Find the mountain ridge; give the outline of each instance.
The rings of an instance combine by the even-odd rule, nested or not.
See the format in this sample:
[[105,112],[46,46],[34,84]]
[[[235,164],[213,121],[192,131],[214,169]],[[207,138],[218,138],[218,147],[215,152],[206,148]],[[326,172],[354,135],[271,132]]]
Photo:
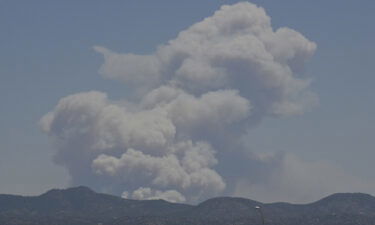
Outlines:
[[317,201],[305,204],[296,204],[284,202],[266,203],[238,197],[218,197],[210,199],[195,205],[173,203],[162,200],[138,200],[126,199],[107,194],[97,193],[86,186],[81,186],[65,189],[52,189],[38,196],[24,196],[0,194],[0,225],[96,225],[100,223],[104,225],[140,225],[144,224],[177,225],[189,224],[194,225],[209,225],[214,224],[218,225],[241,224],[245,225],[260,224],[260,213],[254,206],[260,206],[267,224],[301,225],[299,224],[342,225],[360,224],[365,225],[375,225],[375,197],[369,194],[357,193],[338,193],[327,196]]

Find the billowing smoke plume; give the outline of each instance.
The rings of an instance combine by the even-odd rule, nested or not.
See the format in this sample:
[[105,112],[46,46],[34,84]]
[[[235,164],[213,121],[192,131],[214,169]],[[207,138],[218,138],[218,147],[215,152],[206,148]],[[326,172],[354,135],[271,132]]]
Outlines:
[[[159,46],[153,54],[145,55],[129,54],[120,54],[96,45],[95,50],[103,54],[105,61],[100,70],[103,76],[125,82],[128,87],[132,87],[133,95],[120,101],[111,101],[105,93],[95,91],[75,94],[61,99],[54,109],[42,118],[41,122],[43,130],[55,139],[57,147],[56,162],[66,167],[69,171],[73,184],[85,184],[104,191],[121,194],[125,197],[140,199],[150,199],[161,198],[176,202],[195,201],[221,194],[231,194],[238,190],[238,182],[246,181],[252,183],[261,182],[255,173],[262,173],[262,178],[281,166],[283,157],[275,156],[264,158],[254,155],[239,143],[246,131],[266,116],[282,116],[299,114],[316,102],[316,96],[308,90],[309,80],[302,76],[305,62],[313,55],[316,45],[294,30],[287,28],[272,29],[269,18],[263,9],[246,2],[229,6],[224,6],[213,15],[179,33],[177,37],[166,44]],[[227,172],[231,164],[240,164],[245,160],[242,173]]]

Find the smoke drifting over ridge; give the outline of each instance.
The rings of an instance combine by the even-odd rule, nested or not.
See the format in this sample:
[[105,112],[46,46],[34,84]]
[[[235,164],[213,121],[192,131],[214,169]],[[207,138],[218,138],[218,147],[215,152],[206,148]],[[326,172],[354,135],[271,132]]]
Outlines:
[[[103,76],[130,84],[134,90],[131,100],[111,101],[105,93],[95,91],[75,94],[61,99],[55,108],[41,119],[41,128],[54,139],[57,147],[56,162],[69,170],[73,184],[86,184],[101,190],[116,193],[135,199],[151,199],[160,198],[177,202],[192,202],[223,194],[229,195],[239,193],[241,184],[257,185],[261,176],[267,179],[268,175],[283,167],[284,155],[261,157],[249,152],[244,172],[235,174],[225,173],[220,165],[233,165],[233,157],[244,154],[248,150],[240,144],[240,140],[253,125],[265,117],[285,116],[299,114],[316,103],[317,99],[308,89],[310,81],[302,76],[304,65],[313,54],[317,46],[298,32],[288,28],[272,29],[270,19],[262,8],[246,2],[242,2],[231,6],[223,6],[213,15],[179,33],[177,37],[166,44],[159,46],[153,54],[146,55],[128,54],[120,54],[99,46],[93,48],[103,55],[105,60],[100,70]],[[259,165],[260,171],[253,171],[254,165]]]

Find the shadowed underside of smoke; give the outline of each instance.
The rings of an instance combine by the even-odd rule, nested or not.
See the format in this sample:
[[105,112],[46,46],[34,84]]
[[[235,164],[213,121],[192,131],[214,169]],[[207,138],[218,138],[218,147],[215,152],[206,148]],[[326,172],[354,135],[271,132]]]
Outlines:
[[57,150],[55,161],[69,170],[73,184],[86,184],[106,192],[122,193],[124,197],[139,199],[164,199],[177,202],[192,202],[221,194],[232,194],[239,189],[238,182],[257,185],[282,168],[285,156],[281,154],[265,157],[257,156],[242,145],[240,140],[246,132],[263,118],[300,114],[316,103],[316,96],[308,90],[310,81],[302,76],[304,64],[314,53],[316,45],[294,30],[287,28],[272,29],[269,18],[263,9],[246,2],[230,5],[225,5],[211,16],[179,33],[177,37],[158,47],[154,54],[140,55],[129,53],[121,54],[96,45],[95,50],[104,55],[104,62],[99,72],[105,77],[124,82],[134,90],[131,98],[124,97],[121,101],[111,101],[105,93],[94,91],[74,94],[61,99],[55,108],[41,119],[41,128],[55,140]]

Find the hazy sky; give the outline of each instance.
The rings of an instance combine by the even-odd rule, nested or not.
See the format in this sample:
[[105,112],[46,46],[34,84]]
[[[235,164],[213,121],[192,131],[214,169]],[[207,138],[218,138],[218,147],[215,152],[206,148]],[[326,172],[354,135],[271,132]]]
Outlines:
[[[55,164],[52,159],[57,151],[54,143],[41,129],[39,122],[44,115],[54,110],[60,99],[73,94],[94,90],[106,93],[111,100],[124,100],[131,96],[132,85],[103,77],[98,71],[105,62],[102,55],[94,50],[92,46],[102,46],[117,53],[156,54],[158,46],[167,46],[168,41],[176,39],[178,33],[210,16],[224,4],[234,4],[238,1],[211,0],[187,1],[20,1],[2,0],[0,4],[0,106],[0,193],[25,194],[39,194],[51,188],[69,186],[69,174],[64,167]],[[269,179],[253,184],[251,180],[238,180],[230,192],[219,190],[218,195],[223,194],[242,196],[265,201],[276,201],[280,200],[300,202],[309,201],[336,191],[362,191],[375,194],[374,160],[375,156],[375,118],[374,90],[375,36],[375,2],[368,0],[350,1],[334,0],[328,1],[272,0],[250,1],[265,9],[273,28],[288,27],[300,33],[317,46],[315,52],[305,65],[305,77],[312,80],[308,90],[317,95],[320,103],[300,115],[286,116],[262,116],[262,120],[251,126],[242,138],[250,152],[259,158],[266,157],[277,158],[278,153],[284,154],[281,164],[285,165],[279,180],[270,175]],[[237,163],[237,157],[223,152],[216,167],[226,182],[230,186],[225,169]],[[235,171],[245,178],[247,170]],[[138,198],[142,189],[132,193],[134,198]],[[220,165],[221,157],[226,157],[224,167]],[[72,184],[80,184],[78,174]],[[90,185],[92,181],[83,179],[83,184]],[[182,196],[178,195],[176,201],[182,201]],[[314,193],[308,196],[303,190]],[[196,95],[203,94],[188,89]],[[151,190],[152,194],[157,195],[157,190]],[[98,189],[103,185],[92,185]],[[227,94],[236,99],[237,95]]]

